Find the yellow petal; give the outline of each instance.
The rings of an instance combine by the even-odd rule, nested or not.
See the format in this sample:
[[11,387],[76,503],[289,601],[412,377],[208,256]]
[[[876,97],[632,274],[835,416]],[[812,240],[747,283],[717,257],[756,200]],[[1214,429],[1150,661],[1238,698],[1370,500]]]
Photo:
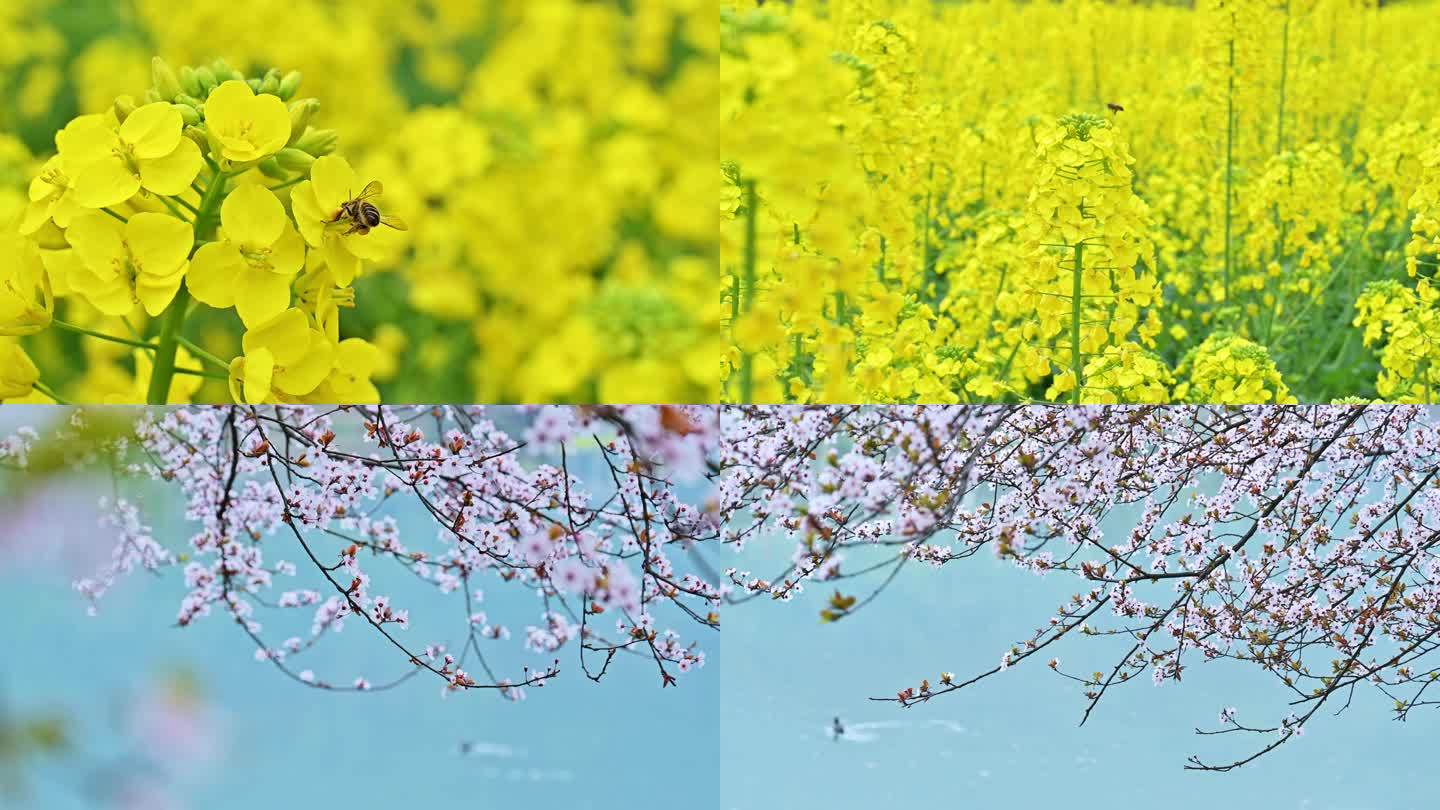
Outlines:
[[186,261],[193,243],[193,232],[190,224],[165,214],[145,212],[133,215],[125,228],[125,237],[131,253],[142,266],[144,275],[169,276]]
[[202,245],[193,258],[190,268],[185,277],[186,286],[196,299],[212,307],[222,309],[235,306],[235,283],[239,275],[245,268],[245,263],[238,247],[228,242],[215,242]]
[[172,153],[182,139],[183,120],[178,110],[169,102],[156,102],[139,107],[129,115],[119,129],[119,137],[132,146],[134,157],[142,160],[159,158]]
[[124,224],[101,212],[90,212],[75,219],[65,233],[66,241],[72,246],[84,265],[94,272],[114,273],[112,261],[124,258]]
[[267,349],[261,348],[252,353],[247,351],[244,360],[244,402],[251,404],[263,404],[270,395],[275,368],[275,360],[273,354]]
[[184,278],[184,272],[179,272],[164,276],[142,274],[136,278],[136,294],[147,313],[153,317],[162,314],[174,298]]
[[134,307],[134,295],[123,277],[113,273],[105,274],[97,274],[82,264],[71,265],[68,284],[73,290],[81,295],[103,314],[117,317],[129,314]]
[[75,179],[74,194],[76,201],[87,208],[99,208],[117,205],[124,202],[138,192],[141,186],[141,179],[120,158],[113,156],[88,161]]
[[309,322],[304,312],[297,308],[290,308],[245,333],[242,339],[242,347],[246,356],[263,347],[271,350],[279,363],[297,359],[306,350],[309,340]]
[[285,103],[275,95],[261,94],[250,103],[248,113],[251,117],[252,124],[247,136],[261,157],[275,153],[285,146],[291,135],[290,116]]
[[349,252],[346,239],[334,233],[326,235],[323,246],[323,254],[326,262],[337,285],[342,287],[351,285],[358,274],[360,267],[360,259],[353,254]]
[[167,196],[179,195],[190,189],[190,185],[194,181],[203,165],[203,159],[199,147],[191,139],[183,138],[177,147],[164,156],[139,162],[140,175],[143,186],[150,191]]
[[112,125],[102,115],[86,115],[75,119],[56,135],[56,145],[66,172],[73,175],[93,160],[112,157],[115,149],[119,147],[119,139]]
[[290,277],[263,270],[254,270],[247,267],[245,271],[243,287],[236,299],[236,309],[243,323],[248,327],[264,323],[286,309],[290,301]]
[[274,272],[288,278],[296,273],[303,267],[305,259],[305,244],[294,228],[287,221],[279,239],[274,243],[270,257],[270,262]]
[[329,217],[320,207],[310,181],[303,181],[292,189],[290,197],[296,222],[307,243],[314,247],[319,247],[323,244],[325,232],[323,221]]
[[268,189],[256,184],[244,184],[232,191],[222,204],[221,219],[226,235],[229,240],[255,248],[269,247],[279,238],[287,222],[282,204]]
[[333,368],[334,348],[318,330],[310,329],[309,345],[300,356],[276,372],[274,380],[275,387],[284,392],[296,396],[302,396],[311,392],[320,384]]
[[237,137],[245,120],[244,112],[247,104],[255,95],[244,81],[230,80],[222,83],[210,93],[206,100],[205,107],[206,126],[213,132],[228,137]]
[[352,198],[355,187],[355,176],[353,170],[345,159],[334,155],[327,155],[316,160],[311,169],[311,180],[319,208],[330,216],[337,211],[342,203]]

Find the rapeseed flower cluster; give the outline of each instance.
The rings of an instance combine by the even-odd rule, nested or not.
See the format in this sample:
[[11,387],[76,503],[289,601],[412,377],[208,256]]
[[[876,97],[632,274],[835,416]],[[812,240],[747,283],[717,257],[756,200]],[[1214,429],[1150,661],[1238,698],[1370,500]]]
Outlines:
[[[18,270],[13,299],[34,303],[0,339],[41,370],[37,385],[8,397],[119,402],[186,390],[199,402],[260,395],[272,360],[270,396],[281,401],[383,396],[388,401],[714,401],[719,397],[715,360],[725,352],[715,294],[717,217],[703,200],[713,171],[695,156],[713,152],[718,32],[710,7],[696,0],[614,4],[569,0],[451,0],[339,7],[323,0],[259,0],[238,5],[137,0],[125,14],[101,4],[83,25],[56,0],[27,0],[0,13],[0,41],[25,43],[0,57],[0,86],[14,102],[0,112],[0,224],[41,251],[44,284],[27,287]],[[334,214],[373,180],[382,180],[381,214],[401,216],[408,229],[353,231]],[[278,333],[309,347],[312,333],[323,335],[332,366],[315,386],[285,353],[255,354]],[[185,241],[171,221],[190,227],[191,241],[179,265],[160,247]],[[183,69],[151,72],[155,53]],[[172,343],[187,361],[163,362]],[[45,329],[30,328],[37,316],[54,319]]]
[[721,298],[728,348],[721,367],[726,401],[1051,402],[1273,401],[1410,398],[1374,370],[1388,363],[1379,333],[1353,319],[1367,283],[1393,280],[1421,296],[1403,270],[1425,155],[1440,133],[1440,86],[1430,79],[1440,63],[1411,44],[1440,30],[1433,3],[1380,5],[1362,0],[1225,0],[1186,7],[1086,2],[933,4],[893,0],[756,4],[729,0],[721,4]]
[[[376,364],[374,346],[339,353],[338,311],[292,299],[291,281],[314,251],[318,273],[332,286],[349,287],[358,273],[358,255],[381,256],[390,233],[384,228],[365,228],[344,205],[355,187],[353,171],[343,157],[332,155],[335,133],[309,126],[318,101],[294,98],[301,75],[273,70],[249,78],[220,62],[175,70],[157,56],[152,63],[152,85],[140,100],[120,95],[106,112],[80,115],[55,134],[56,152],[30,181],[27,203],[10,238],[22,260],[3,272],[8,299],[0,329],[18,336],[55,328],[134,350],[133,381],[123,381],[94,399],[123,400],[128,393],[154,405],[190,398],[199,385],[175,383],[177,374],[227,380],[238,402],[331,401],[340,390],[365,403],[379,398],[369,379]],[[245,355],[227,361],[196,345],[186,334],[185,323],[195,303],[236,312],[244,330]],[[83,301],[87,310],[127,326],[128,336],[54,318],[56,295]],[[250,347],[278,336],[286,340],[283,353],[253,356]],[[293,340],[297,318],[324,339],[310,343]],[[18,351],[8,358],[24,381],[34,363]],[[153,318],[159,327],[147,338],[135,324]],[[46,396],[59,398],[40,378],[30,384]],[[292,366],[303,366],[306,373],[284,374]]]

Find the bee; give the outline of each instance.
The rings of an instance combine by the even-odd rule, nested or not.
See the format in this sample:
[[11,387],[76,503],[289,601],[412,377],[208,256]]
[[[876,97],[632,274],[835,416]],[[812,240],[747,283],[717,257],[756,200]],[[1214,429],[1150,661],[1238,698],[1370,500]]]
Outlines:
[[1125,107],[1113,102],[1111,102],[1106,105],[1111,112],[1116,113],[1123,112]]
[[400,231],[407,230],[407,225],[399,217],[389,214],[382,214],[376,205],[368,200],[381,196],[384,186],[378,181],[370,181],[359,194],[343,203],[331,222],[349,221],[350,227],[344,235],[357,233],[361,235],[367,234],[371,229],[384,225]]

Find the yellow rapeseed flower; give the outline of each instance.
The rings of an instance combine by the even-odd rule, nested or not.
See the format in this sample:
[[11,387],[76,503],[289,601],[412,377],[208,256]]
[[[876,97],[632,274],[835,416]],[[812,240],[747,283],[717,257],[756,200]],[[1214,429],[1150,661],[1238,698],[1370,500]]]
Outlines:
[[39,249],[33,242],[13,233],[0,239],[0,253],[9,258],[0,268],[0,335],[13,336],[32,334],[43,330],[52,322],[54,302],[48,274],[42,262]]
[[244,184],[231,193],[222,204],[220,240],[202,245],[195,255],[186,278],[186,286],[198,300],[221,309],[234,307],[245,325],[253,327],[278,315],[290,305],[290,282],[305,262],[305,246],[275,195],[261,185]]
[[238,163],[256,161],[278,152],[290,139],[291,129],[289,112],[284,102],[277,96],[266,94],[256,95],[244,81],[230,80],[222,83],[210,93],[205,103],[205,117],[207,129],[216,152],[225,159]]
[[114,316],[126,315],[139,302],[150,316],[159,315],[168,306],[182,283],[193,238],[190,224],[167,215],[149,212],[136,214],[123,223],[105,213],[91,212],[75,219],[65,235],[79,261],[71,264],[69,285],[103,313]]
[[73,172],[75,200],[82,206],[96,208],[118,205],[131,198],[142,188],[161,195],[176,195],[184,192],[199,173],[203,160],[197,144],[182,136],[183,119],[177,108],[170,103],[159,102],[136,108],[117,128],[110,117],[99,115],[83,116],[64,129],[66,137],[57,141],[67,176]]
[[234,402],[257,404],[296,400],[313,392],[333,369],[336,350],[322,332],[314,328],[303,311],[297,308],[290,308],[264,323],[246,332],[242,340],[244,355],[233,360],[229,369],[229,383]]
[[370,229],[369,233],[351,233],[349,220],[339,218],[342,203],[351,199],[362,190],[352,167],[343,157],[325,156],[316,160],[311,169],[310,180],[298,184],[291,193],[294,216],[301,232],[312,247],[320,248],[339,285],[347,286],[358,273],[361,259],[379,260],[393,251],[393,230],[385,228]]

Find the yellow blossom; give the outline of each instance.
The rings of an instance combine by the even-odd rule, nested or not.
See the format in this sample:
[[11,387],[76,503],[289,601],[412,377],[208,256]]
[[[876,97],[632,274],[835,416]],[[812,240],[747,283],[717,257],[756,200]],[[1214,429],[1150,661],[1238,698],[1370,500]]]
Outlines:
[[196,253],[186,276],[186,285],[198,300],[217,308],[234,307],[247,328],[266,321],[289,307],[291,281],[304,263],[305,246],[275,195],[260,185],[243,184],[227,197],[221,207],[221,229],[219,240],[202,245]]
[[244,81],[231,80],[224,82],[209,94],[205,106],[206,122],[210,136],[218,146],[218,154],[225,159],[239,163],[259,160],[275,153],[285,146],[291,135],[289,112],[284,102],[276,96],[268,94],[256,95]]
[[163,101],[135,108],[117,128],[104,115],[83,116],[65,129],[66,137],[58,142],[67,176],[73,174],[75,200],[82,206],[93,208],[112,206],[126,201],[143,188],[160,195],[176,195],[186,191],[204,164],[198,146],[181,134],[183,119],[175,106]]
[[104,213],[92,212],[76,218],[65,234],[79,262],[72,267],[68,284],[104,314],[119,316],[127,314],[139,303],[150,316],[159,315],[170,303],[182,283],[194,234],[189,224],[164,214],[138,213],[123,223]]

